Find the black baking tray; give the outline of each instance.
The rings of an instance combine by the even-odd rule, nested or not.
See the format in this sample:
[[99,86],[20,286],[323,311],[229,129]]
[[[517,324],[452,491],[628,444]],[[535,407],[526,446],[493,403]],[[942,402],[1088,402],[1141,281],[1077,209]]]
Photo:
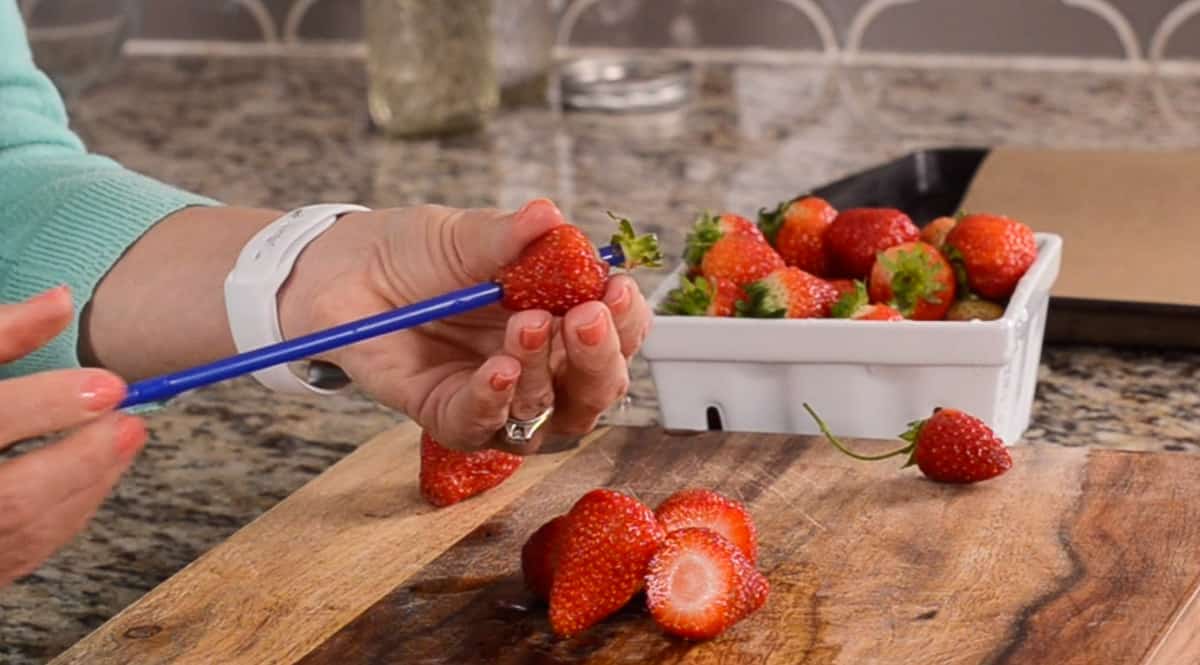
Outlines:
[[[813,189],[810,193],[825,199],[838,209],[858,207],[892,207],[905,211],[919,227],[938,217],[956,214],[974,177],[991,150],[978,147],[947,147],[919,151]],[[1200,308],[1190,306],[1051,297],[1044,341],[1054,344],[1093,344],[1130,347],[1200,350]]]

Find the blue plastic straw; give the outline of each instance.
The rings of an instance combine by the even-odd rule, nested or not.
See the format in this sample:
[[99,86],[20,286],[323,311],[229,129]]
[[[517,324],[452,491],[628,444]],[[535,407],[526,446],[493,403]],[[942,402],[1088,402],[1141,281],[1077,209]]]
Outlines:
[[[428,300],[303,336],[239,354],[203,365],[131,384],[121,409],[166,400],[183,392],[247,374],[269,367],[308,358],[329,350],[466,312],[499,302],[502,298],[502,288],[497,282],[487,282],[432,298]],[[623,265],[624,258],[618,246],[610,246],[599,249],[600,258],[614,266]]]

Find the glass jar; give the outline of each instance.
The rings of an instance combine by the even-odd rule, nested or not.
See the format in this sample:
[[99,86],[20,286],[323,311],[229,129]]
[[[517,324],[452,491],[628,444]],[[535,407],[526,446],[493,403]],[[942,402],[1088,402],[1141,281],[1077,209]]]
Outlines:
[[549,82],[549,73],[552,68],[556,25],[555,13],[548,0],[501,0],[496,3],[494,16],[495,54],[502,103],[511,106],[545,103]]
[[492,0],[365,0],[365,30],[368,53],[368,103],[371,116],[377,126],[392,136],[421,136],[451,133],[475,129],[483,125],[499,105],[499,92],[493,48]]
[[91,86],[104,80],[115,70],[127,38],[138,29],[141,13],[140,0],[35,0],[21,3],[30,45],[36,63],[53,81],[68,103]]

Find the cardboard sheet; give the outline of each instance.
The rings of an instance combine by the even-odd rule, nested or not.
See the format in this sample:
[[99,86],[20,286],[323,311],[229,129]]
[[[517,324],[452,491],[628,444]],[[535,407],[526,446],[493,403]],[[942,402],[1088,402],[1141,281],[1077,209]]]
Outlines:
[[988,156],[977,173],[961,206],[963,210],[1004,214],[1020,219],[1037,231],[1052,232],[1064,237],[1062,271],[1051,295],[1061,297],[1192,306],[1200,307],[1200,294],[1190,279],[1200,264],[1200,150],[1147,152],[997,148]]

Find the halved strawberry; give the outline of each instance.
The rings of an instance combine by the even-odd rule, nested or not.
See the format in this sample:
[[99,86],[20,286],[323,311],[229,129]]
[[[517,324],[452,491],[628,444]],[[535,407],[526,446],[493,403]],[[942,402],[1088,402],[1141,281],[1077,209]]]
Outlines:
[[558,563],[551,586],[549,615],[552,629],[558,636],[569,637],[578,634],[620,609],[644,587],[647,563],[661,544],[665,534],[651,510],[636,499],[612,490],[598,489],[585,494],[567,514],[558,551]]
[[825,240],[825,232],[837,215],[837,211],[825,200],[814,196],[805,196],[780,204],[774,211],[760,210],[758,224],[764,235],[784,260],[786,265],[799,268],[817,276],[824,276],[830,273],[830,263]]
[[744,234],[726,235],[715,243],[705,254],[701,264],[701,272],[705,277],[725,279],[740,287],[762,278],[774,271],[784,267],[784,261],[765,240]]
[[421,459],[419,482],[421,494],[430,504],[440,507],[448,506],[486,491],[500,484],[514,473],[522,465],[523,457],[502,451],[490,449],[467,453],[446,448],[423,432],[421,442]]
[[751,563],[757,562],[758,547],[756,528],[745,506],[734,500],[708,489],[686,489],[675,493],[658,506],[655,512],[657,518],[668,533],[686,528],[708,528],[718,533],[737,546]]
[[560,515],[545,523],[531,535],[522,548],[521,559],[523,576],[527,587],[542,600],[549,600],[555,571],[557,567],[558,550],[566,521],[565,515]]
[[898,245],[880,253],[871,272],[869,283],[869,294],[872,302],[890,304],[907,318],[915,320],[942,320],[954,301],[956,290],[956,278],[952,266],[934,246],[918,241]]
[[899,244],[916,240],[919,236],[919,231],[908,216],[899,210],[886,208],[861,208],[846,210],[839,213],[826,232],[826,242],[835,262],[835,267],[841,276],[859,278],[866,277],[875,260],[877,253]]
[[893,307],[883,303],[871,304],[865,286],[861,281],[855,281],[855,290],[842,296],[834,305],[831,311],[832,318],[842,318],[871,321],[895,321],[904,320],[903,315]]
[[[609,264],[602,260],[585,234],[575,226],[561,225],[545,233],[525,248],[516,261],[502,268],[495,280],[503,289],[503,305],[510,310],[542,309],[560,317],[577,304],[603,298],[610,270]],[[630,220],[615,217],[619,230],[611,239],[612,244],[620,248],[626,269],[661,266],[662,256],[655,235],[636,235]]]
[[685,240],[684,260],[691,269],[699,269],[706,254],[715,244],[723,238],[736,235],[745,235],[763,242],[767,242],[762,233],[752,221],[735,214],[725,212],[717,216],[705,210],[695,221]]
[[672,532],[650,562],[646,586],[648,607],[655,622],[668,633],[688,639],[700,640],[714,638],[763,606],[769,593],[769,582],[734,545],[711,529],[689,528]]
[[700,276],[692,279],[682,276],[680,286],[670,291],[659,308],[659,313],[671,315],[728,317],[733,315],[736,302],[745,296],[742,289],[731,281],[722,277],[707,278]]
[[828,316],[838,292],[826,281],[794,267],[788,267],[775,270],[765,277],[744,287],[746,299],[736,303],[737,316],[751,318],[819,318]]

